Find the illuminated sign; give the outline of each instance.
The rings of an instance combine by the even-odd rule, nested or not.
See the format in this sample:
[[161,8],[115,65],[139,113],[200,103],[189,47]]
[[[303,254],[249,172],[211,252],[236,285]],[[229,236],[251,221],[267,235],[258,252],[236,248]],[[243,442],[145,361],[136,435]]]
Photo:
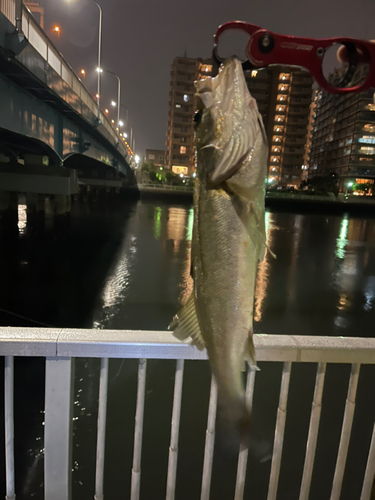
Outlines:
[[188,175],[188,167],[184,166],[179,166],[173,165],[172,168],[172,172],[176,173],[177,174],[181,174]]

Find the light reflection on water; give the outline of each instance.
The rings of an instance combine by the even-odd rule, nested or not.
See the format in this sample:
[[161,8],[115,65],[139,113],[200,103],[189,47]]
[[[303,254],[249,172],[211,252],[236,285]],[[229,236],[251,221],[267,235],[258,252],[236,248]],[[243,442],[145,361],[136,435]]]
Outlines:
[[[375,319],[375,220],[349,216],[332,216],[304,215],[272,212],[266,212],[266,231],[269,248],[278,256],[275,260],[268,251],[260,266],[257,278],[254,312],[257,330],[266,333],[357,336],[372,336]],[[111,267],[103,272],[102,286],[93,322],[95,328],[133,328],[163,330],[180,305],[186,301],[192,290],[190,271],[190,253],[194,213],[191,205],[174,205],[162,202],[139,202],[128,218],[123,220],[123,228]],[[77,364],[74,406],[74,427],[83,431],[74,438],[78,451],[86,445],[79,441],[89,428],[92,436],[96,435],[96,420],[99,364],[96,360],[85,360],[83,368]],[[124,392],[127,377],[132,379],[136,388],[136,365],[126,362],[116,365],[114,360],[110,380],[109,402],[115,401],[116,414],[121,401],[126,409],[135,398]],[[30,498],[37,489],[36,470],[41,468],[43,452],[43,426],[38,424],[30,449],[29,473],[26,480],[30,488],[23,498]],[[80,280],[86,287],[95,266],[100,268],[106,257],[91,243],[97,241],[100,250],[114,244],[114,234],[109,231],[105,245],[98,239],[80,242],[79,250],[81,255],[91,252],[96,256],[88,265]],[[88,466],[86,458],[73,461],[77,485],[89,488],[85,470]],[[68,278],[58,283],[62,290],[60,301],[73,292],[67,285],[77,271],[87,264],[81,260],[79,266],[66,266]],[[70,252],[68,259],[72,263],[77,253],[76,237],[52,263],[60,267],[67,248]],[[36,283],[35,277],[41,274],[32,258],[29,266],[14,266],[20,273],[19,282],[33,264],[32,283]],[[19,222],[26,222],[26,206],[20,208]],[[41,295],[35,294],[37,303],[50,303]],[[111,450],[110,457],[117,453],[118,435]],[[73,301],[65,303],[65,308],[76,307],[77,296]],[[108,458],[111,470],[117,469],[112,458]],[[44,265],[48,255],[44,253],[39,261]],[[8,264],[2,268],[3,275],[9,269]],[[26,259],[30,255],[21,253],[19,258]],[[16,287],[16,293],[21,293],[24,287]],[[173,380],[173,369],[167,378]],[[168,413],[168,433],[171,418]],[[121,431],[126,427],[121,420]],[[21,223],[20,232],[26,229]]]
[[18,205],[18,226],[19,234],[22,235],[24,234],[26,229],[27,223],[27,206],[23,204],[19,204],[21,205]]
[[[264,301],[266,297],[269,277],[270,260],[274,258],[269,251],[266,251],[266,254],[262,262],[260,262],[258,268],[258,272],[256,282],[255,294],[254,313],[254,319],[257,323],[262,319],[262,308]],[[265,223],[267,245],[272,251],[273,235],[273,231],[275,230],[275,226],[273,216],[270,212],[266,212]]]

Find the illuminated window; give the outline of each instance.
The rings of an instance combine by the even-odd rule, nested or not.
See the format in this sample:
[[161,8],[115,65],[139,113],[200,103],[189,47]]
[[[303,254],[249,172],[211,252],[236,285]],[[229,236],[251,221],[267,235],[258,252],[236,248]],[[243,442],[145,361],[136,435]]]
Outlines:
[[357,178],[356,180],[355,178],[356,184],[374,184],[374,180],[372,179],[367,179]]
[[180,104],[176,104],[176,108],[181,108],[181,105]]
[[362,146],[360,149],[360,150],[362,153],[363,154],[370,155],[375,153],[375,148],[373,147]]
[[251,73],[251,77],[256,77],[258,72],[257,70],[252,70]]
[[201,71],[206,72],[211,72],[212,70],[212,65],[201,65]]
[[363,143],[371,144],[375,144],[375,137],[371,136],[363,136],[358,139],[358,142]]
[[371,103],[367,104],[367,105],[370,111],[375,111],[375,105],[374,103]]
[[280,138],[278,137],[274,137],[273,140],[275,142],[280,142]]
[[183,97],[184,102],[188,102],[190,98],[189,97],[186,93]]
[[290,78],[290,74],[286,73],[282,73],[280,74],[281,80],[286,80]]
[[185,146],[181,146],[180,149],[180,154],[186,154],[186,148]]
[[367,132],[375,132],[375,125],[371,124],[366,124],[363,126],[363,130]]

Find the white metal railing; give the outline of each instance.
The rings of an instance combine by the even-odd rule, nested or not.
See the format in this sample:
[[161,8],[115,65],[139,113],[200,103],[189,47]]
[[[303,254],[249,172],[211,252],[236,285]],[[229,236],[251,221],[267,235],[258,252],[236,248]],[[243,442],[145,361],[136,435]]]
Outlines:
[[[70,88],[81,100],[97,118],[97,104],[68,63],[51,41],[40,26],[30,11],[23,5],[22,16],[22,30],[25,36],[42,57],[67,84]],[[125,145],[121,142],[119,137],[105,114],[100,110],[101,125],[99,128],[100,132],[110,141],[118,145],[119,150],[123,156],[127,157],[127,151]],[[15,26],[15,0],[0,0],[0,10],[8,19]],[[69,104],[70,98],[65,92],[59,96]],[[46,85],[51,85],[49,81]]]
[[0,3],[0,11],[4,14],[6,18],[14,24],[15,22],[15,0],[1,0]]
[[[15,500],[13,430],[13,356],[46,356],[45,433],[45,500],[69,500],[71,476],[72,374],[73,361],[75,357],[90,357],[101,358],[98,418],[95,500],[103,500],[105,427],[106,417],[108,377],[108,358],[139,358],[137,399],[135,419],[133,462],[131,473],[131,500],[138,500],[141,481],[141,464],[144,406],[147,359],[177,359],[173,403],[166,494],[166,500],[174,500],[178,454],[178,442],[184,367],[184,360],[207,360],[206,352],[176,340],[169,332],[16,328],[0,328],[0,355],[5,356],[5,399],[6,487],[8,500]],[[316,337],[269,335],[260,334],[253,337],[258,361],[284,362],[283,367],[267,500],[276,500],[281,465],[290,376],[293,363],[318,363],[299,500],[308,500],[316,448],[326,368],[327,363],[349,363],[352,367],[330,500],[339,500],[355,408],[357,386],[361,364],[375,364],[375,338]],[[202,479],[201,500],[209,500],[215,437],[215,427],[217,396],[217,388],[214,377],[211,383]],[[374,424],[369,451],[360,500],[370,500],[375,471],[375,428]],[[239,452],[234,500],[242,500],[244,492],[248,450],[243,444]],[[250,371],[247,378],[246,403],[251,411],[256,372]]]
[[180,186],[161,184],[138,184],[139,190],[156,190],[156,189],[168,191],[176,191],[193,192],[195,187],[191,186]]

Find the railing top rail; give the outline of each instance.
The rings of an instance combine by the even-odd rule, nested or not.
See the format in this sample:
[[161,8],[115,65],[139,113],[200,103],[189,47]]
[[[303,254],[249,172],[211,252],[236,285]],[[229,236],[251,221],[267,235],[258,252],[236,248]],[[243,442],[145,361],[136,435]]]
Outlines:
[[[171,332],[165,331],[140,331],[118,330],[30,328],[0,327],[0,355],[64,357],[87,357],[173,359],[202,360],[207,359],[206,351],[201,351],[174,338]],[[256,334],[254,340],[258,361],[352,363],[375,364],[375,338],[327,337]]]

